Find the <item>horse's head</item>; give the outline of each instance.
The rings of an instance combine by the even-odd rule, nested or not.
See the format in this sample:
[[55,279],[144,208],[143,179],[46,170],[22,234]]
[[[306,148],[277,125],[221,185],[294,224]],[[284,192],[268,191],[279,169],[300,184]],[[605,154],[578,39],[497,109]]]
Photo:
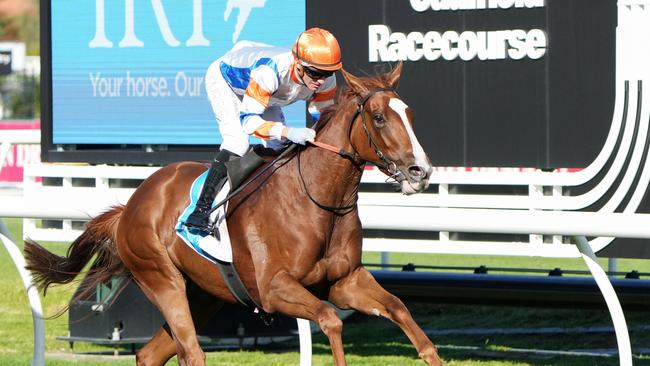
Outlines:
[[403,64],[399,63],[391,72],[377,77],[359,78],[342,69],[342,73],[352,93],[356,98],[358,112],[355,116],[350,127],[350,139],[360,157],[365,160],[375,164],[386,174],[396,179],[400,185],[402,193],[409,194],[421,192],[428,187],[432,166],[429,159],[417,139],[412,126],[413,112],[395,91],[399,81]]

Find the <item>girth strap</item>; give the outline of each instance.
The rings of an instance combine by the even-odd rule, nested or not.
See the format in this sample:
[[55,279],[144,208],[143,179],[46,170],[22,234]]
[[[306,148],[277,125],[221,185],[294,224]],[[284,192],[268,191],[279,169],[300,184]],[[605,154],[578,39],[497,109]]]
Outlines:
[[233,263],[221,261],[217,259],[216,262],[218,268],[228,288],[238,302],[246,307],[253,308],[260,316],[266,325],[270,325],[274,319],[272,315],[265,312],[261,306],[250,296],[239,276],[235,268]]

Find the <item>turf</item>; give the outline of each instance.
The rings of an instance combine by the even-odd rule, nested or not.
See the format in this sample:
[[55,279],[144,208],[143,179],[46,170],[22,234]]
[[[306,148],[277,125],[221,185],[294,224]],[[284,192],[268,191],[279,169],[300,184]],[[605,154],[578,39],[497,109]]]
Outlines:
[[[576,357],[526,352],[528,348],[554,351],[617,349],[614,333],[574,333],[510,335],[496,333],[487,335],[450,334],[430,337],[440,346],[440,352],[447,365],[509,366],[522,365],[540,366],[545,365],[618,365],[618,357]],[[612,326],[607,309],[553,309],[407,303],[417,321],[425,330],[491,328],[535,328],[546,327],[573,328],[577,327]],[[344,335],[346,355],[349,365],[423,365],[413,347],[400,330],[386,320],[356,314],[345,320]],[[30,363],[33,344],[31,313],[24,288],[12,261],[4,250],[0,250],[0,273],[4,274],[0,284],[0,365],[26,365]],[[60,317],[46,320],[46,365],[134,365],[134,356],[124,349],[118,349],[119,355],[114,356],[115,348],[77,342],[72,350],[69,344],[55,338],[67,334],[67,313]],[[586,269],[580,260],[513,257],[454,256],[392,254],[390,259],[396,263],[408,263],[442,265],[541,268]],[[253,350],[232,350],[207,353],[208,364],[231,365],[299,365],[298,340],[294,339],[286,342],[272,344]],[[648,313],[626,311],[633,350],[637,353],[650,347],[650,342]],[[41,298],[46,316],[56,314],[68,301],[74,290],[74,285],[54,288]],[[332,365],[332,359],[326,337],[318,333],[314,335],[313,354],[313,365]],[[639,260],[619,260],[619,271],[637,270],[650,273],[650,262]],[[20,237],[21,228],[19,220],[5,220],[16,237]],[[68,246],[49,242],[46,247],[60,254],[64,253]],[[636,354],[634,365],[650,365],[650,358]],[[366,253],[363,260],[370,262],[379,262],[378,254]],[[177,365],[175,358],[167,364]]]

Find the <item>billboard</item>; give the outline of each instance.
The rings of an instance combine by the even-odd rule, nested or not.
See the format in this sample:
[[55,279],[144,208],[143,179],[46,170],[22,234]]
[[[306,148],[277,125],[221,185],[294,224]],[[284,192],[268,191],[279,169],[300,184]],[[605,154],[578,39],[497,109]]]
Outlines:
[[[404,65],[399,92],[414,111],[414,122],[420,141],[436,166],[489,167],[580,168],[588,165],[601,149],[608,132],[614,107],[616,8],[615,0],[414,0],[392,1],[357,0],[352,3],[344,0],[307,1],[307,23],[334,30],[341,44],[344,64],[349,72],[371,72],[385,62],[403,61]],[[323,16],[331,8],[342,9],[336,16]]]
[[26,47],[25,43],[21,42],[5,41],[7,42],[0,42],[0,75],[7,75],[14,72],[24,72],[26,64]]
[[[40,146],[35,144],[14,144],[7,152],[5,160],[0,162],[0,187],[5,186],[20,186],[23,182],[23,169],[26,164],[36,164],[40,162]],[[38,130],[40,127],[40,122],[37,120],[32,121],[20,120],[0,120],[0,136],[3,130]]]
[[[419,0],[388,1],[368,0],[344,1],[264,0],[120,1],[42,0],[43,44],[43,160],[161,164],[173,161],[210,158],[220,138],[203,86],[203,75],[209,63],[230,48],[236,40],[248,39],[278,45],[291,45],[299,31],[316,25],[333,31],[342,46],[344,67],[353,73],[364,74],[399,60],[405,63],[399,92],[414,110],[416,130],[423,146],[436,166],[564,168],[584,168],[595,158],[607,136],[614,106],[616,7],[615,0]],[[285,110],[289,124],[305,124],[304,105],[295,105]]]
[[[49,33],[46,42],[44,71],[49,87],[44,115],[46,126],[44,160],[79,160],[101,162],[111,150],[133,150],[131,154],[123,155],[129,163],[150,162],[138,157],[140,151],[161,148],[160,160],[170,151],[169,146],[199,146],[220,144],[221,138],[205,90],[203,79],[207,67],[240,40],[251,40],[289,48],[305,24],[305,3],[301,0],[183,0],[163,1],[48,0],[42,7],[44,27]],[[305,125],[305,103],[297,103],[284,109],[287,125]],[[83,150],[98,152],[94,155],[78,155]]]
[[12,71],[12,55],[11,51],[4,51],[0,50],[0,75],[7,75],[11,73]]

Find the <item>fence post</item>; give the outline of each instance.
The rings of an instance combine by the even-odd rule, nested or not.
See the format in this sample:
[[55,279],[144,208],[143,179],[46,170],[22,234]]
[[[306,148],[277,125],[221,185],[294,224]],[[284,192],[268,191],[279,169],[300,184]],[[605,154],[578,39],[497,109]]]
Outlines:
[[41,366],[45,365],[44,359],[45,345],[45,337],[44,324],[40,299],[37,289],[33,284],[31,274],[25,268],[25,261],[20,250],[15,243],[4,235],[0,233],[0,238],[13,261],[22,279],[24,286],[27,291],[29,301],[32,313],[34,330],[34,348],[32,362],[31,366]]
[[603,295],[611,315],[616,335],[619,353],[619,366],[632,366],[632,355],[629,335],[623,311],[614,289],[605,272],[597,262],[597,258],[591,248],[585,236],[576,236],[576,242],[583,259],[587,265]]
[[311,328],[309,320],[297,318],[298,329],[300,344],[300,366],[311,366],[312,350]]

